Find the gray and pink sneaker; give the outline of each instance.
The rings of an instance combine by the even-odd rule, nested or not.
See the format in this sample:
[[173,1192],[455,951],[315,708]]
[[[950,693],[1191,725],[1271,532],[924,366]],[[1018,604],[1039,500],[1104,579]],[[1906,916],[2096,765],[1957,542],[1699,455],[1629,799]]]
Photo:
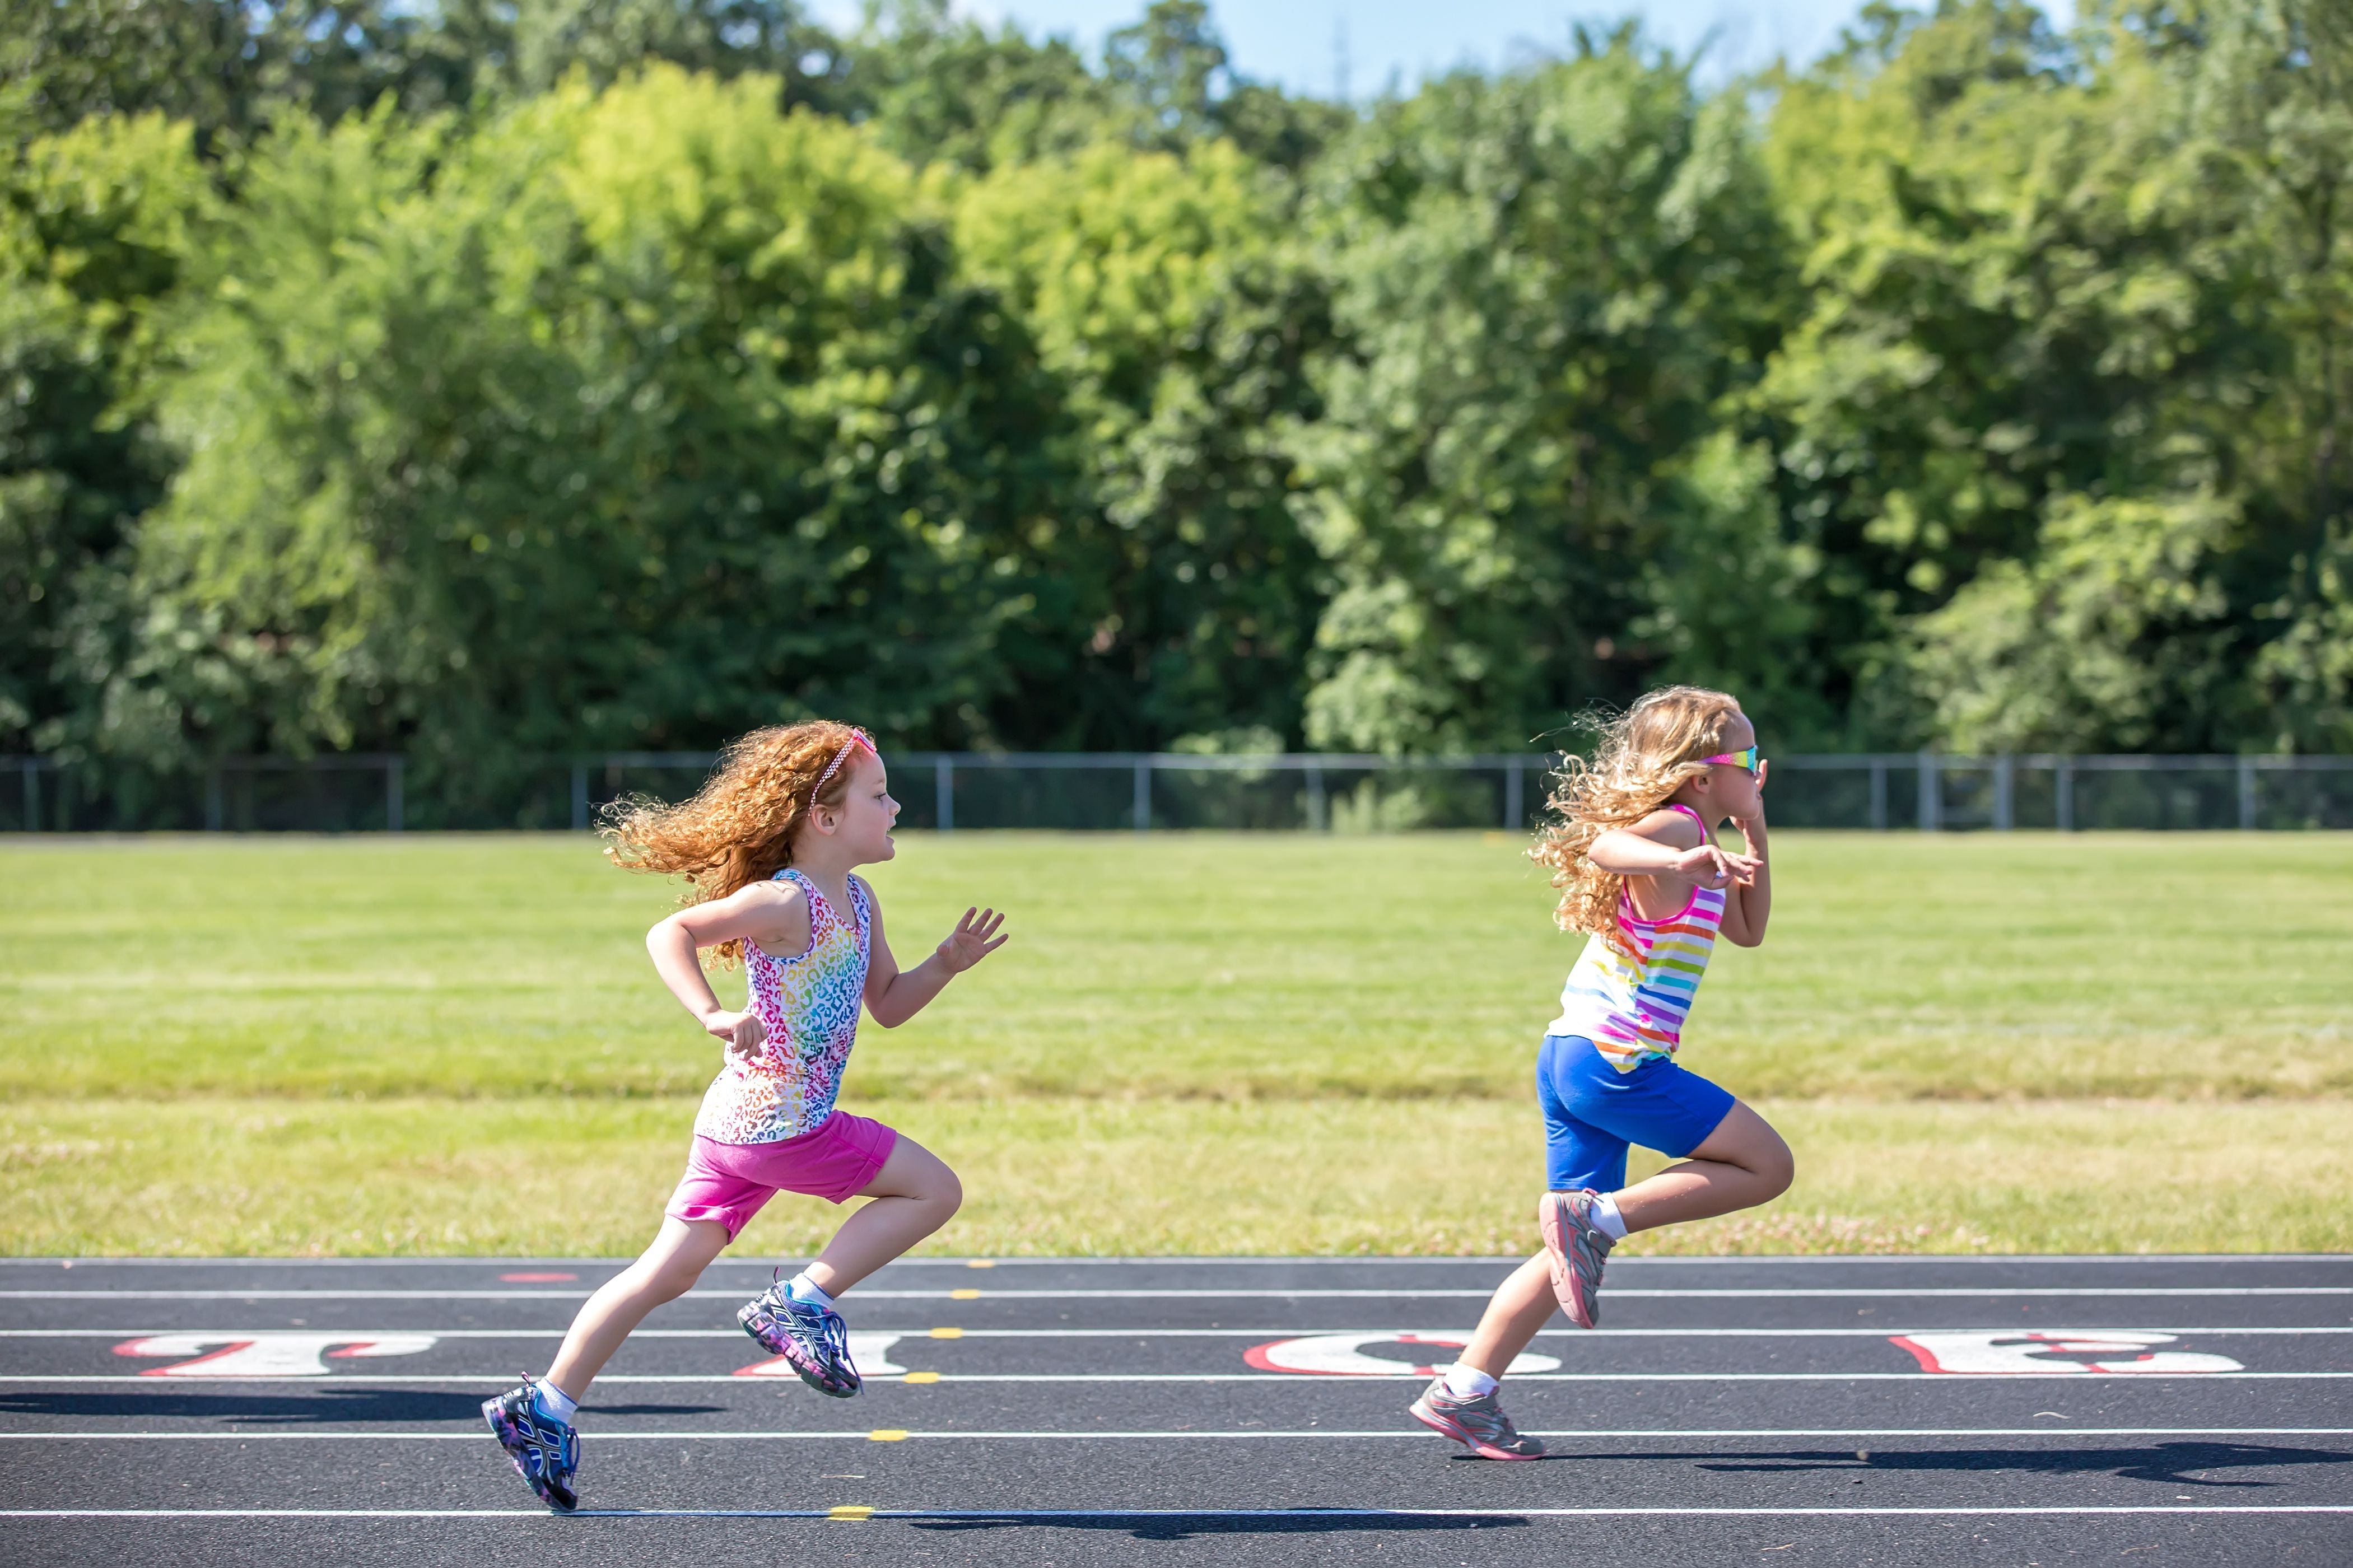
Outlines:
[[1592,1329],[1599,1323],[1598,1296],[1608,1255],[1614,1245],[1612,1238],[1591,1225],[1590,1213],[1599,1194],[1589,1189],[1570,1193],[1547,1193],[1539,1205],[1538,1218],[1555,1293],[1564,1311],[1577,1328]]
[[1409,1410],[1415,1418],[1440,1434],[1464,1445],[1482,1458],[1499,1460],[1539,1459],[1546,1451],[1541,1440],[1520,1435],[1503,1410],[1493,1391],[1472,1399],[1459,1398],[1449,1393],[1442,1374],[1433,1380]]

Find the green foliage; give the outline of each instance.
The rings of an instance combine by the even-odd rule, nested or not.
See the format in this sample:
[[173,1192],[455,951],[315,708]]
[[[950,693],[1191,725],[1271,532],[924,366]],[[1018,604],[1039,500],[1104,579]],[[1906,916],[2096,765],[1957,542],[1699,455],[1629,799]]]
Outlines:
[[[1875,9],[1876,36],[1811,79],[1784,83],[1767,145],[1782,206],[1802,251],[1812,300],[1776,357],[1756,405],[1788,428],[1781,458],[1801,488],[1793,514],[1829,561],[1822,613],[1850,642],[1906,641],[1913,731],[1945,744],[2194,750],[2344,745],[2344,684],[2318,624],[2337,614],[2326,565],[2344,546],[2348,258],[2343,249],[2352,33],[2315,29],[2330,7],[2295,4],[2113,10],[2068,44],[2027,6],[1946,4],[1927,21]],[[2279,649],[2259,652],[2284,620],[2302,623]]]
[[1662,489],[1712,426],[1715,405],[1753,375],[1762,349],[1751,311],[1775,287],[1775,230],[1734,114],[1704,107],[1675,64],[1647,58],[1623,35],[1573,59],[1500,79],[1459,73],[1380,110],[1325,170],[1324,210],[1339,350],[1316,367],[1327,416],[1295,437],[1314,490],[1305,510],[1339,586],[1320,624],[1307,734],[1316,743],[1388,751],[1517,746],[1593,698],[1628,696],[1647,668],[1628,628],[1646,612],[1638,563],[1659,544]]
[[580,85],[531,102],[473,134],[376,113],[327,129],[299,121],[260,148],[196,325],[201,367],[177,383],[169,407],[188,465],[146,541],[149,592],[196,617],[237,615],[289,678],[270,742],[300,749],[407,742],[427,757],[473,758],[504,748],[668,743],[817,710],[854,710],[901,734],[987,695],[993,631],[1021,603],[1019,580],[991,574],[988,543],[1024,505],[1022,408],[976,397],[976,384],[1007,351],[952,278],[910,170],[839,121],[779,110],[770,78],[720,85],[663,67],[599,95]]
[[240,750],[392,749],[485,775],[528,751],[711,744],[752,723],[821,710],[858,717],[902,745],[1215,746],[1231,733],[1395,752],[1522,745],[1579,710],[1676,679],[1738,690],[1773,746],[2323,751],[2353,747],[2353,30],[2336,0],[2113,0],[2062,35],[2021,0],[1943,0],[1930,15],[1876,5],[1829,60],[1708,94],[1628,28],[1500,76],[1459,72],[1360,110],[1238,79],[1198,0],[1155,0],[1101,58],[898,0],[837,37],[784,0],[230,5],[214,0],[0,0],[0,123],[17,152],[0,194],[0,742],[159,769]]
[[1018,634],[1032,697],[1066,704],[1055,743],[1137,745],[1251,723],[1295,733],[1306,636],[1316,610],[1318,562],[1290,512],[1289,463],[1274,427],[1307,411],[1303,362],[1318,348],[1324,309],[1317,282],[1282,233],[1295,200],[1285,181],[1220,140],[1175,153],[1099,145],[1077,156],[1004,168],[965,188],[957,208],[956,245],[964,264],[1026,321],[1044,369],[1061,391],[1054,450],[1073,482],[1059,531],[1033,546],[1055,580]]
[[125,584],[141,521],[159,501],[174,465],[154,433],[147,393],[174,348],[164,316],[204,225],[208,195],[192,153],[187,126],[153,115],[94,121],[26,144],[0,184],[0,600],[11,607],[0,623],[0,746],[67,750],[84,739],[62,723],[91,674],[112,668],[132,608]]

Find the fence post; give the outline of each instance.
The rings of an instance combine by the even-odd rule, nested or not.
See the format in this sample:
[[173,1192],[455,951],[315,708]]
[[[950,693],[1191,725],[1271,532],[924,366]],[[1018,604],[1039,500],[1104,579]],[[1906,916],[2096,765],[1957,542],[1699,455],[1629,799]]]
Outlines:
[[1304,764],[1309,825],[1311,831],[1324,832],[1328,826],[1328,805],[1321,763],[1311,760]]
[[1874,756],[1870,764],[1869,825],[1873,830],[1885,830],[1888,826],[1888,770],[1884,759]]
[[38,780],[39,758],[28,755],[22,762],[22,792],[26,831],[29,833],[41,831],[39,816],[40,802]]
[[2056,829],[2061,832],[2073,832],[2074,827],[2074,772],[2072,758],[2063,757],[2056,763],[2054,783],[2054,810]]
[[1149,831],[1151,812],[1151,763],[1148,756],[1138,757],[1134,766],[1133,826],[1136,832]]
[[573,831],[584,831],[588,827],[587,768],[585,762],[575,760],[570,767],[570,813]]
[[934,776],[936,829],[941,832],[952,831],[954,827],[954,763],[948,755],[941,754],[934,763]]
[[1933,752],[1923,748],[1917,757],[1917,827],[1921,832],[1937,831],[1940,816],[1940,773],[1937,760]]
[[1515,756],[1507,761],[1504,796],[1504,828],[1506,832],[1516,831],[1524,822],[1524,766],[1521,759]]
[[1993,816],[1992,827],[1997,831],[2010,832],[2013,828],[2014,783],[2014,759],[2010,753],[2000,753],[1995,759]]
[[221,763],[216,761],[207,766],[205,778],[205,827],[207,832],[220,833],[225,827],[224,784]]
[[2257,809],[2256,780],[2253,758],[2241,755],[2236,761],[2238,826],[2242,831],[2251,831],[2256,827]]
[[404,804],[404,759],[397,755],[387,760],[385,778],[385,800],[388,832],[396,834],[403,831]]

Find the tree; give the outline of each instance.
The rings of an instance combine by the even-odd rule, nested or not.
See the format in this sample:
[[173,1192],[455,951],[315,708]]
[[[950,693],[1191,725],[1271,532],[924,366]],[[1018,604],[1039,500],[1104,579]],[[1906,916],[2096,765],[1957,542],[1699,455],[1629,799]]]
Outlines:
[[1630,34],[1582,41],[1577,57],[1496,79],[1460,72],[1379,110],[1318,181],[1339,346],[1315,371],[1326,416],[1299,430],[1308,529],[1339,584],[1317,627],[1307,731],[1315,744],[1401,752],[1520,746],[1591,700],[1630,697],[1662,658],[1635,631],[1652,613],[1639,564],[1659,543],[1660,500],[1711,428],[1718,402],[1754,375],[1772,341],[1779,242],[1735,103],[1705,110],[1680,65],[1644,55]]
[[32,138],[0,184],[0,598],[12,607],[0,625],[0,747],[56,750],[87,744],[104,719],[90,703],[93,669],[101,679],[136,609],[125,582],[139,520],[161,500],[174,464],[156,434],[152,400],[153,375],[172,349],[164,320],[209,199],[186,127],[152,114],[88,122],[58,135]]
[[1033,744],[1159,746],[1187,736],[1249,726],[1296,736],[1306,634],[1314,618],[1320,568],[1291,510],[1290,460],[1277,436],[1284,423],[1313,412],[1303,363],[1321,344],[1324,306],[1315,279],[1282,236],[1293,196],[1286,182],[1219,139],[1176,154],[1102,142],[1077,156],[1001,169],[967,188],[957,205],[956,247],[970,276],[999,291],[1036,341],[1041,364],[1061,388],[1057,467],[1071,477],[1058,528],[1035,542],[1040,606],[1008,647],[1021,658],[1024,706],[1053,722],[1027,728]]
[[909,172],[850,126],[776,107],[776,82],[753,74],[725,85],[664,68],[596,95],[579,83],[514,110],[478,135],[378,112],[332,127],[292,122],[259,149],[195,331],[203,351],[169,403],[189,463],[142,550],[148,591],[188,617],[222,619],[228,645],[263,650],[291,694],[269,739],[278,748],[388,746],[450,764],[583,745],[703,745],[761,721],[851,711],[895,739],[942,740],[997,686],[988,649],[1019,597],[992,569],[991,542],[1028,509],[1018,372],[952,279]]

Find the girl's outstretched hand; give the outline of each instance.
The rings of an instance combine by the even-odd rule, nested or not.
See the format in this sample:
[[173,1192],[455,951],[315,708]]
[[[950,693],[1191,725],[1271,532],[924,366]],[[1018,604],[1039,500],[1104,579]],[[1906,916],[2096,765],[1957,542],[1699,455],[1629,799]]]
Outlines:
[[707,1031],[723,1041],[728,1057],[747,1061],[759,1058],[763,1053],[765,1028],[755,1013],[748,1012],[729,1012],[724,1010],[707,1015],[703,1021]]
[[935,952],[952,973],[966,971],[1009,939],[998,933],[1006,917],[992,910],[967,909],[950,935],[941,942]]
[[1679,853],[1671,864],[1674,873],[1693,879],[1700,886],[1715,891],[1734,884],[1749,886],[1762,862],[1757,857],[1726,851],[1710,843]]

